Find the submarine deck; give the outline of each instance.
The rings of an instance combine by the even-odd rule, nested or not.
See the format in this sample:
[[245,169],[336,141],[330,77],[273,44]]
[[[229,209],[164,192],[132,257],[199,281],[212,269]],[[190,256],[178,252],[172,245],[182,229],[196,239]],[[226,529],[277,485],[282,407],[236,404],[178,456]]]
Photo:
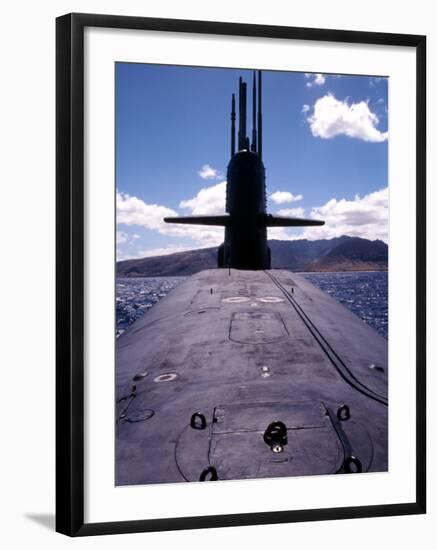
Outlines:
[[299,275],[283,270],[257,271],[215,269],[201,272],[186,280],[136,322],[117,340],[116,359],[116,485],[123,485],[221,479],[234,479],[387,470],[387,382],[388,378],[387,341],[353,314]]

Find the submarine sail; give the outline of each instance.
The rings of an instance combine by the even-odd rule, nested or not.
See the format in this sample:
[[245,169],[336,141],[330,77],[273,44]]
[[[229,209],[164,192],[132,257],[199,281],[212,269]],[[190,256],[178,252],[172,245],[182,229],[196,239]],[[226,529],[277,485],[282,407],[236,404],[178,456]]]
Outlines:
[[253,73],[252,98],[252,143],[247,135],[247,85],[240,76],[239,86],[238,151],[235,151],[235,95],[232,93],[231,110],[231,156],[227,171],[226,196],[226,215],[218,216],[193,216],[167,217],[163,220],[168,223],[219,226],[225,226],[224,242],[218,249],[218,267],[227,267],[241,269],[271,269],[271,256],[267,241],[267,227],[295,227],[324,225],[324,221],[276,216],[267,213],[265,177],[265,169],[262,159],[262,80],[261,71],[258,71],[258,91],[256,73]]

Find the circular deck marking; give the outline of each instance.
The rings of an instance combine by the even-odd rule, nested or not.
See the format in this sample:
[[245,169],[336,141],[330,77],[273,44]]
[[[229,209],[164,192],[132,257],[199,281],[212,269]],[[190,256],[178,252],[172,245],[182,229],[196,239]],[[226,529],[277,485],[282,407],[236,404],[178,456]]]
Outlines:
[[249,298],[241,296],[237,296],[235,297],[231,297],[222,299],[222,302],[227,303],[241,303],[248,302],[249,300]]
[[266,296],[268,297],[264,297],[258,298],[259,301],[265,303],[280,303],[284,301],[284,299],[277,297],[271,296],[273,297]]
[[144,409],[137,411],[130,414],[128,416],[124,415],[126,417],[124,421],[132,423],[142,422],[147,420],[151,418],[155,414],[153,409]]
[[158,377],[154,378],[154,382],[158,382],[156,383],[163,382],[167,382],[175,380],[178,376],[176,373],[167,373],[157,376]]

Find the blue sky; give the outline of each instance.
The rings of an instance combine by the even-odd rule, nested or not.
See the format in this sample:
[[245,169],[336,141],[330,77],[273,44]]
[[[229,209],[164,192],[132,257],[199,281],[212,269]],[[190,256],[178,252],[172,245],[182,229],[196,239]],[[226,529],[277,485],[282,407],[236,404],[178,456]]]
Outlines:
[[[143,257],[220,244],[224,229],[169,225],[162,222],[164,215],[210,214],[223,212],[226,171],[230,148],[230,95],[237,92],[239,75],[251,85],[253,72],[245,70],[116,63],[116,177],[117,199],[117,259]],[[269,212],[326,219],[324,228],[269,229],[269,238],[291,239],[302,238],[330,238],[344,234],[387,240],[388,194],[388,79],[375,77],[263,71],[263,160],[265,165]],[[248,135],[252,127],[248,119]]]

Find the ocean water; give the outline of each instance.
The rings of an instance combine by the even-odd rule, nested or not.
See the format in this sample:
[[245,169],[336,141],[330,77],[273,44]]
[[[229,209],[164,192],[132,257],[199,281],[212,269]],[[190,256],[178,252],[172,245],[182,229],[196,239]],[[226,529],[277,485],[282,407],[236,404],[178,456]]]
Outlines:
[[307,273],[303,274],[310,282],[325,292],[354,313],[364,321],[375,329],[388,340],[388,272],[343,272],[341,273]]
[[[353,272],[349,273],[305,273],[304,276],[313,284],[342,304],[375,329],[386,338],[388,338],[388,277],[386,272]],[[134,321],[142,316],[155,304],[179,284],[187,277],[157,277],[155,278],[119,278],[116,282],[116,337],[120,336]]]
[[154,278],[117,278],[116,283],[116,336],[117,338],[137,319],[141,317],[156,303],[166,295],[187,277],[156,277]]

